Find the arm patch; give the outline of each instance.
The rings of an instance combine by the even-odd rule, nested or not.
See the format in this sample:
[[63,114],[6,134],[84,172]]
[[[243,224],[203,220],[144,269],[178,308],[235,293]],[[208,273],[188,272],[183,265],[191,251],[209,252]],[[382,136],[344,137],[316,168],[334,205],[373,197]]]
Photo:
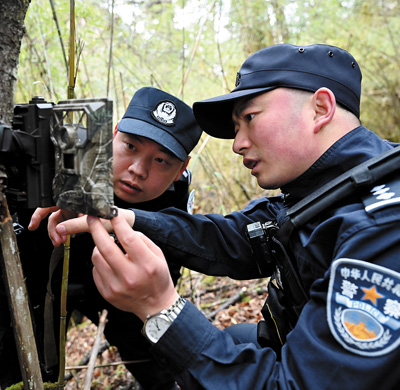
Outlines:
[[346,349],[358,355],[373,357],[384,355],[399,347],[400,341],[400,274],[390,269],[360,260],[341,258],[332,263],[327,303],[327,317],[330,330],[336,341]]

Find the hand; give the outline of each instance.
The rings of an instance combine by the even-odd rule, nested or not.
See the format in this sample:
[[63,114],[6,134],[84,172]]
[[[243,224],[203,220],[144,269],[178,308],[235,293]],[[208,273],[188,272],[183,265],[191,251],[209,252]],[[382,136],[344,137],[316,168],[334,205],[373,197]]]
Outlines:
[[[48,230],[49,236],[54,246],[58,247],[60,245],[66,242],[67,236],[79,233],[89,232],[86,215],[82,214],[77,215],[75,212],[68,210],[62,210],[55,206],[53,207],[36,209],[31,218],[31,221],[28,227],[29,230],[36,230],[43,219],[52,212],[48,221]],[[128,209],[118,209],[118,213],[122,215],[131,226],[133,226],[135,219],[135,215],[133,211]],[[113,232],[110,221],[105,219],[100,219],[108,232]]]
[[[86,215],[80,214],[79,216],[72,219],[66,220],[59,219],[57,215],[51,216],[49,219],[48,229],[49,231],[49,235],[53,243],[53,245],[58,246],[66,241],[67,235],[72,235],[78,233],[89,232],[89,228]],[[135,220],[135,215],[133,211],[128,209],[124,209],[118,208],[118,215],[122,215],[132,228]],[[100,219],[101,222],[105,228],[109,233],[113,231],[113,228],[110,220]]]
[[56,206],[52,206],[54,207],[41,208],[37,208],[32,215],[30,223],[28,227],[28,229],[32,231],[36,230],[39,226],[42,220],[46,218],[49,214],[58,210],[60,209]]
[[125,255],[111,238],[99,219],[92,217],[87,217],[87,222],[96,245],[91,258],[94,266],[93,273],[94,280],[101,295],[113,305],[122,310],[134,313],[144,321],[148,314],[152,315],[170,307],[177,300],[178,295],[173,284],[164,255],[159,247],[155,245],[152,241],[141,233],[133,230],[121,214],[111,220],[112,227],[126,253]]
[[[56,226],[61,222],[65,221],[69,219],[74,219],[77,217],[77,213],[69,210],[64,210],[60,209],[56,206],[45,208],[37,208],[33,214],[30,223],[28,227],[29,230],[36,230],[39,226],[42,220],[46,218],[52,212],[48,220],[48,230],[49,236],[54,246],[58,246],[62,243],[66,241],[67,235],[61,237],[56,231]],[[86,220],[85,223],[86,226]]]

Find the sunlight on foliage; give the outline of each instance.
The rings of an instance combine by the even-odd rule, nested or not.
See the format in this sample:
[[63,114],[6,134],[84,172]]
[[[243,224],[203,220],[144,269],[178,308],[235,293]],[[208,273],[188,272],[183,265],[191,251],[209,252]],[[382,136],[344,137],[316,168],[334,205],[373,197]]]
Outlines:
[[[242,63],[251,53],[268,45],[285,42],[302,45],[314,43],[326,43],[340,46],[350,51],[359,62],[363,73],[362,118],[364,124],[384,137],[399,142],[400,106],[400,38],[398,33],[400,26],[400,8],[396,1],[350,0],[346,1],[330,0],[324,2],[283,0],[268,2],[261,0],[195,0],[139,2],[130,0],[76,0],[76,47],[83,47],[79,62],[75,92],[77,98],[105,97],[109,85],[109,96],[114,102],[114,123],[122,116],[134,92],[141,87],[150,85],[179,96],[190,105],[195,101],[226,93],[233,89],[236,73]],[[16,103],[28,102],[32,96],[39,95],[50,101],[66,99],[68,77],[66,67],[69,39],[69,2],[54,0],[55,10],[53,15],[49,0],[36,0],[30,5],[26,19],[26,34],[23,40],[15,99]],[[240,158],[232,153],[232,141],[211,139],[204,134],[199,144],[193,152],[189,168],[193,171],[193,186],[196,190],[196,212],[230,212],[241,208],[252,199],[268,194],[257,186],[256,181],[243,166]]]

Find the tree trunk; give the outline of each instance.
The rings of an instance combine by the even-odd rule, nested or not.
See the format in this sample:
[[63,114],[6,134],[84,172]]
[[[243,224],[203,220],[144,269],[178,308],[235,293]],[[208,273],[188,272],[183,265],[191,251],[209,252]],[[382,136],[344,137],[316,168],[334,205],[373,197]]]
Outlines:
[[0,91],[0,121],[9,124],[11,120],[13,111],[13,102],[15,85],[19,60],[19,56],[21,44],[21,40],[25,32],[24,25],[24,20],[30,1],[31,0],[1,0],[0,3]]
[[[9,295],[9,302],[21,371],[25,389],[43,389],[40,368],[29,308],[28,301],[16,239],[11,218],[9,213],[5,195],[1,193],[0,198],[1,203],[0,238],[2,254],[1,258],[4,282]],[[13,102],[21,42],[24,32],[24,21],[30,0],[1,0],[0,7],[0,122],[10,125],[13,113]],[[0,191],[3,191],[2,180],[0,177]],[[5,174],[3,169],[1,175]]]

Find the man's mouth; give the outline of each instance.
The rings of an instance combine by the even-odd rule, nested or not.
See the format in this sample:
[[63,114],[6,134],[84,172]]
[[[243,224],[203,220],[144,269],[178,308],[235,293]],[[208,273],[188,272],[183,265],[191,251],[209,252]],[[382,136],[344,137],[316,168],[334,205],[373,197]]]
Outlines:
[[246,159],[243,159],[243,163],[245,167],[251,170],[255,168],[258,163],[258,161],[249,159],[244,158]]
[[142,192],[142,189],[139,187],[128,183],[124,181],[121,181],[122,185],[129,190],[130,189],[131,191],[138,192]]

